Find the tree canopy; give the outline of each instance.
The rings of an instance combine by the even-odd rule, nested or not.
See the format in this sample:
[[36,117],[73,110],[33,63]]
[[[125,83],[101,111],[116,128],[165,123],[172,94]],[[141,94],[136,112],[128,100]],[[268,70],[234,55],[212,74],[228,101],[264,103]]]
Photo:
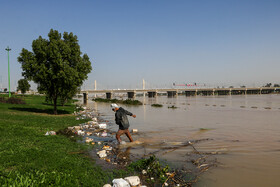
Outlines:
[[20,90],[22,94],[25,94],[27,90],[28,92],[30,88],[30,83],[29,85],[28,80],[24,79],[20,79],[19,81],[18,79],[18,85],[17,90],[19,91]]
[[45,39],[40,36],[40,37],[32,42],[32,52],[23,48],[18,60],[22,67],[22,74],[26,79],[31,80],[38,84],[38,91],[46,93],[46,99],[53,101],[54,107],[54,113],[57,114],[57,100],[60,99],[65,100],[73,97],[76,92],[83,83],[83,81],[87,79],[87,75],[92,71],[91,63],[87,54],[82,54],[78,41],[77,36],[70,32],[71,33],[64,32],[63,36],[56,30],[51,29],[48,35],[49,39]]

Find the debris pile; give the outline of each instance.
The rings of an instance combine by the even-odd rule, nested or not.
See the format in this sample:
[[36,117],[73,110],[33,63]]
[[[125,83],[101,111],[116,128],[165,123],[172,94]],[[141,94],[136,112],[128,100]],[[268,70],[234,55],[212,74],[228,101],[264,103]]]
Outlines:
[[73,113],[76,115],[76,120],[90,120],[90,121],[83,123],[79,124],[79,126],[68,127],[68,130],[77,135],[83,137],[83,142],[94,145],[96,142],[99,146],[105,142],[110,142],[114,140],[112,135],[113,134],[109,133],[108,126],[108,124],[102,120],[98,119],[96,114],[94,113],[92,109],[85,107],[77,107],[77,109],[82,109],[82,111],[76,112]]
[[[145,151],[143,155],[134,155],[130,154],[131,146],[125,144],[123,145],[117,145],[117,142],[109,128],[110,127],[108,122],[101,119],[90,109],[84,107],[82,112],[75,112],[76,120],[82,120],[86,119],[91,120],[77,126],[69,127],[67,130],[76,135],[83,137],[83,142],[93,145],[96,144],[93,151],[95,156],[112,166],[125,167],[131,168],[139,173],[139,177],[135,176],[127,177],[123,179],[115,179],[111,182],[114,187],[125,187],[146,185],[151,186],[157,185],[168,186],[192,186],[198,179],[201,174],[209,169],[209,168],[217,166],[217,159],[212,155],[223,154],[221,151],[207,152],[199,152],[194,146],[194,144],[204,141],[208,141],[212,139],[188,140],[184,142],[162,142],[156,145],[147,144],[142,142],[137,149],[144,149]],[[159,161],[155,156],[161,156],[189,146],[193,148],[193,151],[186,153],[185,158],[186,156],[185,164],[175,170],[169,170],[168,166],[162,166]],[[147,154],[146,147],[151,147],[154,151]],[[139,133],[137,129],[132,129],[131,132],[135,134]],[[107,184],[103,187],[109,187],[111,184]],[[137,145],[137,141],[135,141],[133,145]]]

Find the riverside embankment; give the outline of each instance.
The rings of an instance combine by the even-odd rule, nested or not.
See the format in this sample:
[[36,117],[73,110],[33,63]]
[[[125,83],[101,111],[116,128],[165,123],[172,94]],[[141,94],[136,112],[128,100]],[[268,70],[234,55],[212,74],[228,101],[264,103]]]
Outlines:
[[40,96],[26,96],[22,98],[27,104],[16,104],[0,103],[0,186],[8,186],[12,185],[17,186],[50,186],[101,186],[106,183],[117,177],[122,177],[127,173],[122,170],[114,170],[106,171],[97,166],[91,158],[88,153],[90,146],[85,144],[78,143],[76,138],[71,139],[63,135],[49,136],[45,135],[47,131],[55,131],[57,132],[70,126],[75,126],[87,121],[85,120],[76,121],[73,113],[75,109],[75,105],[69,104],[63,107],[59,105],[58,109],[59,115],[53,115],[52,112],[53,107],[44,101],[45,98]]

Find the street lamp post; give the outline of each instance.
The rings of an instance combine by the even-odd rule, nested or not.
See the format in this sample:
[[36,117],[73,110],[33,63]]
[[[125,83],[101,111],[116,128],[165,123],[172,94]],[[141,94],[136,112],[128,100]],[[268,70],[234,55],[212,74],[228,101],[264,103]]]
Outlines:
[[9,51],[11,51],[11,48],[10,50],[9,46],[4,50],[7,50],[8,54],[8,76],[9,90],[9,97],[11,97],[10,86],[10,71],[9,58]]

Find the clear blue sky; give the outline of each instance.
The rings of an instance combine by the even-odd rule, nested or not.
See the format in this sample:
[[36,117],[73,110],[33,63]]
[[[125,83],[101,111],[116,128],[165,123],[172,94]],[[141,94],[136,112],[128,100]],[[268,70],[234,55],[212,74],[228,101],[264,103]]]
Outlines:
[[7,69],[7,53],[4,49],[8,46],[13,49],[10,54],[11,78],[12,91],[17,86],[17,82],[21,77],[21,68],[17,60],[22,48],[30,50],[32,41],[40,35],[45,38],[52,27],[60,32],[73,32],[78,37],[82,52],[88,54],[91,60],[93,68],[83,88],[93,88],[94,80],[97,80],[98,88],[128,88],[141,87],[143,77],[149,86],[170,86],[173,82],[180,83],[205,83],[211,85],[254,85],[258,86],[268,82],[280,83],[280,0],[273,0],[190,0],[72,0],[17,0],[9,1],[0,0],[0,83],[3,87],[7,87],[8,78]]

